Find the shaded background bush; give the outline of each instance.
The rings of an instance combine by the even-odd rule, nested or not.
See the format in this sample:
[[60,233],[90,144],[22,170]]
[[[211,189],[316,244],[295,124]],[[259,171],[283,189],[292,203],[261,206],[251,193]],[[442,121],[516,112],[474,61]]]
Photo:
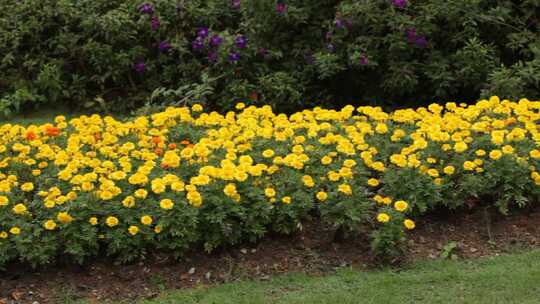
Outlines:
[[498,0],[364,0],[289,0],[285,1],[255,0],[157,0],[145,2],[132,0],[54,0],[31,1],[4,0],[0,4],[0,113],[9,114],[42,105],[67,105],[73,108],[91,108],[109,111],[126,111],[142,105],[176,104],[202,102],[212,109],[229,109],[239,100],[249,103],[268,103],[285,112],[320,104],[330,107],[347,103],[395,106],[413,106],[435,100],[474,100],[481,96],[496,95],[503,97],[539,97],[540,77],[539,0],[514,1]]

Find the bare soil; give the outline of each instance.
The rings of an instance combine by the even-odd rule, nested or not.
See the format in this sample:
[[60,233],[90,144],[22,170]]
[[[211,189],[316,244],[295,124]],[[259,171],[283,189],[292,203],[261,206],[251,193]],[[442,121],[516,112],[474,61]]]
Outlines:
[[[82,266],[60,261],[57,265],[34,269],[18,264],[9,265],[6,271],[0,273],[0,304],[25,303],[62,303],[67,299],[85,299],[90,303],[101,303],[109,301],[120,301],[124,303],[133,303],[138,299],[155,297],[164,290],[217,284],[244,279],[267,280],[276,275],[293,272],[303,272],[312,275],[321,275],[332,273],[338,267],[349,266],[357,269],[369,271],[380,267],[380,261],[376,260],[369,248],[369,241],[366,237],[354,236],[338,240],[332,231],[317,221],[304,223],[303,230],[292,236],[271,235],[254,244],[246,244],[222,249],[209,255],[199,250],[189,253],[185,259],[178,261],[168,255],[154,254],[133,264],[121,265],[106,257],[98,258]],[[495,255],[519,249],[540,247],[540,210],[530,211],[524,213],[504,217],[495,213],[480,212],[431,215],[416,223],[418,228],[410,233],[401,259],[393,262],[398,266],[420,260],[441,258],[447,244],[454,242],[456,246],[451,253],[460,258],[475,258]]]

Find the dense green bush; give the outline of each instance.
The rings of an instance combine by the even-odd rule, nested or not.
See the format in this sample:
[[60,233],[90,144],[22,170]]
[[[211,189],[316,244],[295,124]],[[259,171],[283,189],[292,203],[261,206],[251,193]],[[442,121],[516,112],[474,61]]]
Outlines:
[[270,103],[284,112],[313,105],[317,100],[335,107],[334,99],[348,104],[400,100],[406,106],[425,100],[460,98],[474,100],[481,95],[497,94],[503,97],[539,96],[540,70],[540,46],[538,28],[538,0],[515,1],[501,0],[378,0],[368,1],[346,0],[292,0],[282,1],[264,0],[159,0],[53,0],[31,1],[5,0],[0,3],[0,112],[8,113],[42,104],[67,104],[74,107],[97,107],[108,111],[130,109],[147,102],[153,104],[203,102],[214,108],[229,108],[237,100],[253,103]]

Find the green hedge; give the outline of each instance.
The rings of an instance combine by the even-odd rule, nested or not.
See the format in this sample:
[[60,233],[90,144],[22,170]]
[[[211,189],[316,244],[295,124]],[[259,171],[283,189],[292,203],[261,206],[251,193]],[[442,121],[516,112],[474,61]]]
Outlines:
[[400,106],[411,106],[425,100],[475,99],[493,94],[503,97],[539,96],[540,45],[538,30],[538,0],[517,1],[469,0],[376,0],[372,1],[302,0],[273,1],[247,0],[167,0],[143,2],[139,0],[51,0],[31,1],[5,0],[0,3],[0,112],[7,114],[44,104],[66,104],[73,107],[94,107],[111,111],[132,109],[145,103],[158,104],[201,102],[213,108],[229,109],[235,101],[270,104],[282,111],[291,111],[322,103],[328,106],[401,100]]

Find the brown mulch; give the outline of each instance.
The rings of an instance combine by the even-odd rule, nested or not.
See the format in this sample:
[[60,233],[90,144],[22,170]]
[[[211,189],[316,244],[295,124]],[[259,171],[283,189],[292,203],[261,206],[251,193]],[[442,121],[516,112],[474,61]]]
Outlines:
[[[153,255],[145,260],[128,265],[119,265],[105,258],[97,259],[84,266],[65,264],[36,269],[21,265],[10,265],[6,271],[0,273],[0,304],[23,303],[58,303],[67,299],[85,299],[90,303],[101,303],[108,300],[120,300],[125,303],[131,303],[138,299],[156,297],[161,291],[173,288],[188,288],[246,279],[268,280],[271,276],[292,272],[302,272],[314,275],[321,275],[333,272],[337,267],[348,266],[369,271],[378,265],[369,249],[369,240],[364,237],[351,237],[337,241],[333,233],[317,222],[305,223],[302,231],[292,236],[269,236],[255,244],[246,244],[222,249],[211,254],[204,254],[199,251],[188,254],[186,259],[178,261],[166,255]],[[484,212],[437,215],[429,216],[417,223],[417,229],[410,233],[402,263],[408,263],[416,260],[440,258],[445,246],[452,241],[456,243],[455,254],[462,258],[473,258],[500,254],[516,248],[532,248],[540,246],[540,210],[503,217],[492,212],[488,218]]]

